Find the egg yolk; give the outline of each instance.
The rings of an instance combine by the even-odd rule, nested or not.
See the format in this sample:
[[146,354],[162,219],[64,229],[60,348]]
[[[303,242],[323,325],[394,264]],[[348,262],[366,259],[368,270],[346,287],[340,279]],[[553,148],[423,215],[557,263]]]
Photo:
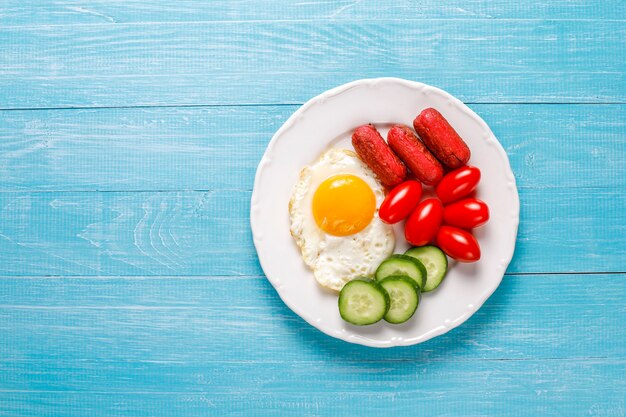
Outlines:
[[320,228],[331,235],[340,236],[345,236],[357,233],[362,230],[372,221],[376,208],[376,199],[372,190],[365,181],[356,176],[348,174],[341,174],[330,177],[321,183],[313,197],[312,209],[315,221]]

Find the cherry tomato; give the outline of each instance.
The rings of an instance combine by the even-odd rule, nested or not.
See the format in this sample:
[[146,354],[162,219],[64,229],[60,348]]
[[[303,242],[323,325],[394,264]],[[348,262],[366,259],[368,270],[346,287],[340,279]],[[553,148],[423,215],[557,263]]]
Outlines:
[[379,217],[386,223],[391,224],[396,223],[404,219],[412,212],[419,202],[422,194],[422,186],[420,182],[412,180],[408,180],[401,183],[392,189],[386,197],[380,207],[379,212]]
[[436,236],[436,243],[448,256],[461,262],[474,262],[479,260],[481,255],[479,245],[476,239],[467,231],[451,226],[441,226]]
[[443,207],[440,201],[434,198],[423,200],[410,215],[405,225],[405,239],[414,246],[422,246],[428,244],[435,236],[442,220],[443,211]]
[[445,224],[458,227],[460,228],[469,229],[482,225],[488,221],[489,217],[489,210],[487,205],[482,201],[475,198],[468,198],[452,203],[444,207],[443,216],[443,220]]
[[471,166],[465,166],[452,171],[445,175],[436,187],[435,192],[443,204],[446,204],[460,199],[471,193],[477,186],[481,176],[480,170],[478,168]]

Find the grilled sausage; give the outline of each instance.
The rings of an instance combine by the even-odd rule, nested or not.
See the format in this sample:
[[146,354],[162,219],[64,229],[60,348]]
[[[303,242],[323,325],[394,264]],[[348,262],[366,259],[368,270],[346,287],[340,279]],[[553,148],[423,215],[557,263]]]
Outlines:
[[427,147],[442,164],[451,169],[456,169],[466,164],[470,158],[470,151],[467,145],[445,118],[435,108],[427,108],[418,115],[412,123],[417,133]]
[[418,180],[427,185],[435,185],[440,181],[443,175],[443,168],[441,164],[418,138],[409,127],[402,125],[395,125],[388,131],[387,141],[390,147],[412,172]]
[[383,185],[387,187],[392,187],[400,183],[406,178],[407,172],[405,165],[400,160],[393,152],[373,125],[369,124],[358,127],[354,132],[352,136],[352,144],[357,154],[365,163],[377,176]]

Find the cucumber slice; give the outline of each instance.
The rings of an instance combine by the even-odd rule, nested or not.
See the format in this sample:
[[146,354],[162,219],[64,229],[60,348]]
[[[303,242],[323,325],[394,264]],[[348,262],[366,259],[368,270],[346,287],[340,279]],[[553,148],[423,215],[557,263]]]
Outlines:
[[424,246],[420,247],[415,247],[411,248],[405,252],[405,255],[415,258],[420,261],[426,267],[427,274],[425,286],[421,288],[423,292],[428,292],[437,288],[443,280],[447,272],[448,261],[446,256],[442,250],[435,246]]
[[385,278],[378,283],[386,290],[389,295],[391,303],[388,311],[384,318],[388,323],[397,324],[403,323],[410,319],[414,314],[418,306],[419,302],[420,291],[413,280],[403,275],[398,275]]
[[427,275],[427,271],[420,261],[412,257],[404,255],[393,255],[381,263],[375,273],[376,280],[379,281],[389,276],[398,275],[404,275],[414,280],[418,287],[422,289],[426,283]]
[[390,305],[390,299],[388,294],[379,284],[372,280],[366,279],[355,279],[345,284],[340,293],[338,303],[340,315],[346,321],[355,325],[367,325],[375,323],[379,321],[384,317],[388,310]]

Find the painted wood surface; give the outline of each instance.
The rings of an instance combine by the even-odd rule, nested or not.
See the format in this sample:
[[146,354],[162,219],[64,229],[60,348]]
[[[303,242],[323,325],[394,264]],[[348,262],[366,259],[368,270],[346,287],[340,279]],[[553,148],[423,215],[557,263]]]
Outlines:
[[[88,192],[0,193],[0,274],[5,275],[208,275],[252,275],[261,273],[249,228],[249,210],[250,191],[221,191],[137,192]],[[546,272],[623,272],[626,255],[626,196],[622,188],[520,189],[520,198],[523,203],[515,256],[508,270],[513,273]]]
[[[421,346],[389,349],[373,349],[345,343],[322,335],[283,306],[272,287],[263,276],[196,276],[2,277],[0,284],[0,314],[14,336],[12,340],[2,339],[3,364],[18,367],[20,363],[47,362],[52,369],[60,361],[70,366],[69,362],[87,360],[96,362],[101,355],[114,362],[98,373],[114,374],[117,381],[128,376],[122,372],[127,362],[169,363],[179,361],[193,364],[201,357],[203,362],[251,362],[267,363],[323,361],[331,353],[344,360],[384,361],[457,362],[471,360],[525,360],[593,358],[605,360],[626,359],[619,338],[625,336],[623,302],[625,274],[527,274],[521,275],[507,274],[501,286],[488,302],[469,322],[449,333]],[[129,387],[155,390],[150,381],[133,380],[111,388],[119,391]],[[28,389],[29,380],[19,375],[6,376],[5,382],[12,381],[11,389]],[[32,344],[33,339],[46,336],[47,344]],[[27,356],[19,347],[27,344],[31,345]],[[581,286],[579,282],[591,280],[595,285]],[[254,327],[255,338],[250,338],[249,327]],[[159,349],[146,349],[158,341]],[[104,389],[90,385],[89,390]]]
[[234,0],[208,3],[201,0],[180,0],[174,3],[146,2],[142,0],[57,0],[53,2],[42,0],[5,0],[0,22],[4,26],[143,23],[211,21],[324,20],[368,20],[384,18],[397,20],[450,18],[455,19],[515,19],[524,18],[543,19],[547,17],[553,19],[569,19],[573,17],[583,17],[587,19],[625,19],[626,13],[622,0],[608,0],[601,2],[578,0],[539,3],[523,2],[516,3],[505,0],[482,1],[468,0],[458,0],[453,3],[430,0],[411,1],[403,0],[341,0],[337,1],[319,0],[296,1],[284,0]]
[[[0,112],[0,191],[157,191],[234,189],[251,190],[257,165],[272,135],[298,106],[228,106],[193,108],[145,108],[20,111]],[[623,141],[626,128],[626,105],[595,105],[475,104],[470,105],[489,125],[507,151],[519,188],[606,187],[622,187],[626,185],[623,168],[626,164],[626,148]],[[43,166],[47,175],[40,175]]]
[[0,94],[3,109],[24,108],[201,105],[299,104],[326,89],[354,79],[381,76],[397,76],[421,81],[442,87],[466,102],[624,103],[625,87],[623,52],[626,48],[626,28],[622,20],[566,20],[422,19],[406,21],[377,19],[366,21],[332,22],[211,22],[58,26],[0,27],[0,44],[11,53],[0,54]]
[[[0,5],[0,415],[31,416],[413,415],[456,416],[624,416],[626,412],[626,119],[626,9],[622,0],[525,3],[502,1],[268,1],[236,0],[225,2],[187,0],[171,3],[137,0],[4,0]],[[521,220],[515,256],[499,289],[468,322],[447,334],[418,346],[380,350],[351,345],[325,336],[296,316],[282,303],[260,269],[251,240],[248,209],[255,168],[271,136],[300,104],[326,89],[361,77],[398,76],[440,86],[469,104],[488,123],[507,151],[520,189]]]
[[[165,407],[169,415],[208,414],[261,415],[265,413],[302,414],[309,409],[328,415],[362,413],[369,410],[379,413],[390,407],[399,413],[417,407],[415,397],[433,398],[428,410],[441,415],[526,415],[540,412],[550,415],[576,415],[580,409],[602,415],[618,415],[623,407],[625,359],[621,339],[625,338],[623,299],[625,275],[507,275],[498,291],[468,323],[431,342],[415,347],[375,350],[327,338],[286,309],[264,277],[195,277],[1,278],[0,283],[0,316],[14,337],[0,341],[3,352],[3,395],[10,400],[0,406],[0,412],[35,411],[47,403],[59,414],[68,406],[86,415],[102,412],[138,415],[161,415],[157,407]],[[595,285],[581,286],[579,282],[593,279]],[[457,387],[457,392],[448,398],[449,387]],[[27,354],[19,347],[30,346]]]

